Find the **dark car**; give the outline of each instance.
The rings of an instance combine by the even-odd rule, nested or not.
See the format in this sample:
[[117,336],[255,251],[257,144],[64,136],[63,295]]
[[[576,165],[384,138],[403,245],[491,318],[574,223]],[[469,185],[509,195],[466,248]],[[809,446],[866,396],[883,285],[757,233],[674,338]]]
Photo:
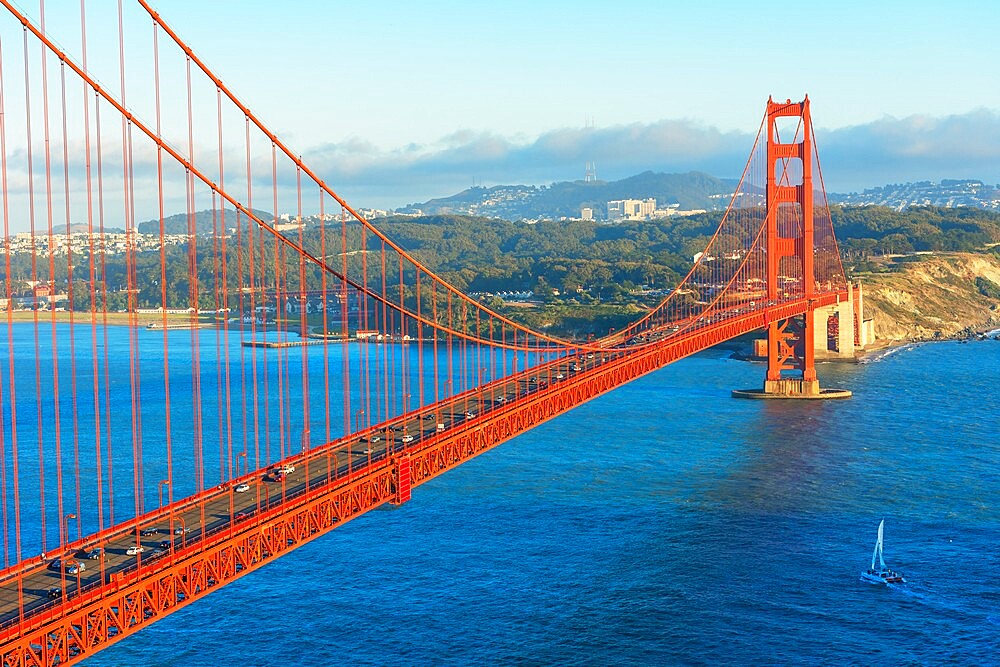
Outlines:
[[80,549],[74,554],[78,558],[83,558],[93,560],[97,560],[103,557],[104,553],[103,549],[98,547],[90,549]]
[[47,567],[51,570],[60,570],[62,566],[62,558],[56,558],[49,563]]
[[139,535],[144,536],[154,536],[158,533],[158,529],[154,527],[142,528]]
[[160,540],[159,547],[165,549],[169,549],[172,545],[172,541],[169,539]]
[[62,597],[63,593],[61,587],[52,587],[54,588],[49,588],[47,592],[47,596],[51,599],[58,599]]

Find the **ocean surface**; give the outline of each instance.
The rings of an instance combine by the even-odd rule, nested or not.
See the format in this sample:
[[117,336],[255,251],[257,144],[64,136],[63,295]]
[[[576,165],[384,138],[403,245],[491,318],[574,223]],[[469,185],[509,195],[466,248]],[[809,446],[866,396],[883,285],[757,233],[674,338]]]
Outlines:
[[[445,665],[1000,664],[1000,341],[946,342],[898,348],[866,364],[823,364],[818,369],[823,386],[850,388],[852,400],[825,402],[761,402],[731,399],[730,389],[759,386],[764,367],[729,359],[726,352],[711,351],[686,359],[586,404],[416,489],[412,501],[397,509],[368,513],[94,656],[86,666]],[[906,586],[875,586],[858,580],[871,558],[878,522],[885,518],[885,560],[908,579]]]

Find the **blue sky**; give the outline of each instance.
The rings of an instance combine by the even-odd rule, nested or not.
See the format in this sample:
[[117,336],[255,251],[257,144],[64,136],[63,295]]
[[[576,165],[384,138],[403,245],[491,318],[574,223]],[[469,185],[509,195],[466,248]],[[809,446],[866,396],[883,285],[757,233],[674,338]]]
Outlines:
[[[582,178],[586,160],[596,161],[600,178],[611,180],[643,171],[705,171],[718,176],[737,176],[747,156],[768,96],[796,98],[809,93],[827,188],[843,192],[898,181],[969,177],[1000,183],[1000,7],[989,1],[925,2],[527,2],[361,2],[286,0],[159,0],[159,12],[245,102],[355,206],[394,206],[453,193],[474,183],[541,183]],[[79,7],[77,2],[49,0],[50,31],[58,29],[58,6]]]

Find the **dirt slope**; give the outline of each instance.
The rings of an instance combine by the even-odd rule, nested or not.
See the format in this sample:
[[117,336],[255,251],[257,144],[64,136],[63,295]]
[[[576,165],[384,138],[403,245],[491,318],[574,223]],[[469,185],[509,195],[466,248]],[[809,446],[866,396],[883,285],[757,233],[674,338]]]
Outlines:
[[976,284],[976,277],[983,277],[1000,286],[1000,256],[994,254],[943,253],[907,259],[917,260],[899,263],[900,271],[891,273],[875,273],[859,275],[864,287],[865,318],[874,318],[876,337],[883,342],[958,337],[974,332],[1000,327],[1000,300],[989,298],[981,294]]

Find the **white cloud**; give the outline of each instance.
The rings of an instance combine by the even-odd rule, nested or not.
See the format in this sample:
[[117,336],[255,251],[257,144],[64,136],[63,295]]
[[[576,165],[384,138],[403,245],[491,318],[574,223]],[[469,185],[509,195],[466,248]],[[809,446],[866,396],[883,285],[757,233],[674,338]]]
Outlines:
[[[725,132],[692,120],[665,120],[599,128],[566,128],[551,130],[531,140],[465,130],[457,131],[431,144],[413,144],[394,150],[379,150],[369,143],[356,140],[306,151],[305,160],[356,206],[391,206],[452,194],[473,184],[538,184],[583,178],[586,161],[597,162],[598,177],[610,181],[647,170],[670,172],[702,171],[721,177],[739,177],[753,143],[750,132]],[[832,192],[848,192],[895,182],[973,177],[992,183],[1000,181],[1000,114],[980,108],[969,113],[940,117],[917,115],[904,118],[885,117],[874,122],[831,130],[817,129],[816,133],[825,182]]]
[[871,123],[816,133],[828,189],[836,191],[855,190],[891,183],[926,180],[935,181],[947,178],[979,178],[989,183],[1000,182],[1000,115],[988,109],[978,109],[967,113],[940,117],[917,115],[902,118],[886,117]]

